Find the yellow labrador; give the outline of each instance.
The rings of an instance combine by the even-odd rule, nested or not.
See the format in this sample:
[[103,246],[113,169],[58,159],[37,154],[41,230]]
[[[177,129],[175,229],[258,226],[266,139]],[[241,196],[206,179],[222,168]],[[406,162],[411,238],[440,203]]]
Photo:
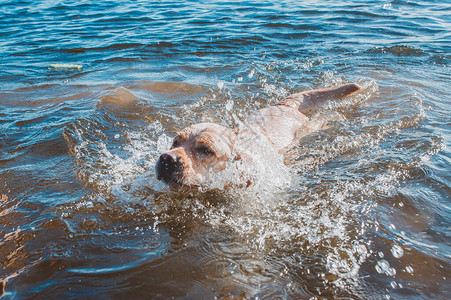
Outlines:
[[228,161],[241,158],[233,155],[234,145],[247,140],[249,147],[258,147],[258,143],[249,142],[256,136],[268,142],[275,151],[280,152],[288,148],[297,140],[315,130],[314,126],[310,126],[310,119],[306,115],[324,105],[327,101],[339,99],[361,89],[355,82],[330,88],[319,89],[293,94],[277,104],[257,111],[250,115],[239,128],[232,130],[223,126],[211,123],[201,123],[192,125],[179,132],[173,141],[171,149],[167,152],[162,154],[156,164],[156,170],[157,178],[170,186],[200,186],[208,171],[219,172],[225,169]]

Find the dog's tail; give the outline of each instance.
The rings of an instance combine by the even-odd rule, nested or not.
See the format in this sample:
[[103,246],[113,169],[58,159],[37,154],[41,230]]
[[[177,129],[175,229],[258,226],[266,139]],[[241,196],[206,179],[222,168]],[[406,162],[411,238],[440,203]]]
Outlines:
[[350,83],[334,87],[311,90],[299,93],[293,94],[289,96],[284,100],[278,103],[277,105],[282,105],[291,107],[298,110],[302,113],[307,114],[317,109],[322,106],[329,101],[338,100],[348,95],[361,89],[360,86],[355,83]]

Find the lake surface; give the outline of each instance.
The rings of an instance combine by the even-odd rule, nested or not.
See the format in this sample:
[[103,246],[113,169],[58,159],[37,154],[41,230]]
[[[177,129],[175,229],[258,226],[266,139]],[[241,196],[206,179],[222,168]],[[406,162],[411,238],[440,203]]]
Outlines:
[[[451,92],[451,4],[447,1],[199,1],[2,1],[0,7],[0,277],[5,287],[2,299],[180,299],[447,299],[451,293],[451,112],[450,108]],[[255,110],[278,102],[291,93],[348,82],[358,82],[362,90],[338,103],[330,103],[317,117],[328,119],[328,127],[307,136],[284,156],[250,171],[258,181],[252,188],[223,187],[233,172],[214,175],[206,189],[172,192],[155,178],[154,164],[162,151],[167,150],[175,133],[191,123],[209,121],[233,127]]]

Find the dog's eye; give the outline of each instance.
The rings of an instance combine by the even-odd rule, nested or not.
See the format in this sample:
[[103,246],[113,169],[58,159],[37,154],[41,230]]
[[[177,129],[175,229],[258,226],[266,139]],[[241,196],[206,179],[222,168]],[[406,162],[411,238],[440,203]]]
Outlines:
[[173,143],[171,147],[171,149],[174,148],[178,147],[180,145],[178,141],[176,140],[174,141],[173,142]]
[[201,146],[197,148],[196,147],[196,152],[201,153],[199,154],[210,155],[214,155],[215,153],[212,149],[207,146]]

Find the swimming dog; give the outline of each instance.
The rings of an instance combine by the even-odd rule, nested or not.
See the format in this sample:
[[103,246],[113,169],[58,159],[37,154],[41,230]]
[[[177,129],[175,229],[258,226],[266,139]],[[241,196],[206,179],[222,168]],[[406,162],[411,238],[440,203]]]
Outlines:
[[338,100],[361,89],[355,82],[334,87],[318,89],[293,94],[275,105],[258,110],[249,116],[240,127],[232,129],[213,123],[198,123],[185,128],[176,135],[170,150],[162,154],[156,164],[157,179],[161,180],[170,186],[201,186],[208,171],[219,172],[225,169],[228,161],[242,159],[239,153],[234,152],[234,146],[246,140],[247,147],[258,147],[259,143],[250,142],[256,137],[267,142],[276,151],[281,153],[292,146],[295,142],[304,136],[316,130],[308,116],[329,101]]

